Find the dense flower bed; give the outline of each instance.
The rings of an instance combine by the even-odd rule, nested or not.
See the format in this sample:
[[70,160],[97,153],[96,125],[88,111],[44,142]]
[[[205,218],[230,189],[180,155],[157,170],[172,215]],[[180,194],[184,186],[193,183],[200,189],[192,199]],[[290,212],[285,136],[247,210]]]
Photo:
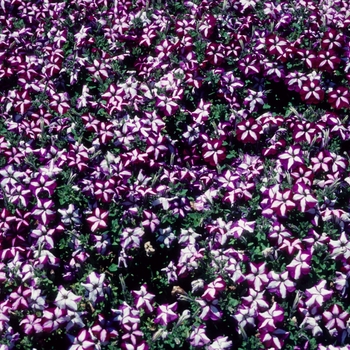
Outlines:
[[350,2],[337,0],[237,0],[211,1],[91,0],[61,1],[4,0],[0,2],[0,345],[0,349],[56,349],[115,349],[139,350],[154,349],[349,349],[350,333],[349,276],[350,272],[349,184],[350,126],[348,119],[350,104]]

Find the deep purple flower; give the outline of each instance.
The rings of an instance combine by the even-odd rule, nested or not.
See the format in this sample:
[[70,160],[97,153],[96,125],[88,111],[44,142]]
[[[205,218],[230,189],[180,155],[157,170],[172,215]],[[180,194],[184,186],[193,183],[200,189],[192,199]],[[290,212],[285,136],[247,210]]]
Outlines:
[[315,79],[308,79],[303,85],[300,91],[300,94],[301,98],[305,103],[310,104],[317,104],[323,101],[324,97],[324,91],[320,83]]
[[225,56],[226,56],[225,49],[224,45],[213,42],[211,42],[207,44],[207,46],[205,54],[206,60],[210,63],[216,66],[220,66],[224,60]]
[[223,314],[221,310],[217,307],[219,300],[215,299],[209,302],[203,299],[196,299],[196,301],[201,307],[201,313],[198,317],[205,321],[209,319],[216,321],[221,319]]
[[29,306],[28,299],[31,293],[30,289],[23,286],[19,286],[16,290],[11,293],[10,293],[9,297],[12,303],[12,308],[15,310],[20,310],[27,309]]
[[283,308],[279,306],[276,302],[274,302],[271,308],[268,310],[264,312],[260,312],[258,315],[259,325],[259,331],[262,332],[272,332],[276,330],[279,324],[283,324],[282,323],[284,319],[284,312]]
[[32,196],[31,197],[31,192],[30,190],[25,188],[25,186],[21,184],[13,185],[6,184],[4,188],[5,195],[7,196],[9,201],[14,204],[17,205],[22,205],[25,209],[28,205]]
[[347,311],[343,311],[342,307],[336,304],[334,304],[327,310],[323,312],[323,321],[326,323],[325,326],[329,331],[331,335],[335,335],[346,329],[347,329],[347,321],[349,320],[350,316],[348,312]]
[[233,317],[236,321],[238,325],[238,331],[240,335],[243,331],[244,333],[247,328],[255,328],[256,324],[255,325],[257,315],[258,315],[257,309],[249,306],[244,305],[240,305],[237,309],[235,315],[234,313]]
[[[329,73],[331,73],[337,69],[341,61],[341,60],[337,53],[331,50],[324,50],[326,51],[322,51],[318,52],[318,57],[319,61],[318,68],[321,71],[325,71]],[[335,107],[339,108],[339,105]]]
[[282,349],[284,345],[284,340],[289,337],[289,333],[282,329],[277,329],[271,333],[269,332],[265,333],[261,333],[259,337],[261,341],[265,346],[265,348],[273,350],[277,350]]
[[[17,209],[16,210],[16,229],[19,233],[20,232],[23,230],[24,230],[29,227],[31,213],[23,210]],[[0,226],[1,228],[1,223]]]
[[226,336],[220,336],[216,338],[215,338],[212,344],[209,345],[207,349],[210,350],[228,350],[232,348],[232,341],[227,339],[229,338]]
[[51,210],[52,207],[54,207],[54,203],[52,200],[48,199],[43,199],[37,198],[37,204],[32,212],[32,214],[41,224],[46,225],[50,222],[54,220],[56,214],[55,211]]
[[140,312],[136,309],[135,309],[130,306],[125,302],[123,302],[123,304],[119,307],[119,311],[120,309],[122,313],[121,321],[121,325],[122,329],[126,332],[131,333],[139,329],[140,323]]
[[104,297],[104,286],[105,274],[100,275],[94,272],[91,272],[88,276],[86,282],[81,284],[87,291],[89,300],[91,301],[93,305]]
[[156,161],[160,156],[164,156],[165,154],[168,150],[167,144],[167,140],[165,136],[152,134],[147,138],[146,142],[148,147],[147,146],[146,153],[153,157]]
[[124,350],[148,350],[149,346],[144,340],[140,339],[141,337],[140,335],[136,336],[135,337],[133,333],[137,332],[141,333],[143,332],[137,331],[134,332],[130,334],[128,333],[122,337],[123,341],[121,344],[121,348]]
[[237,124],[236,129],[236,136],[238,140],[244,143],[257,143],[261,137],[262,127],[257,123],[255,119],[251,118],[248,119],[243,121]]
[[143,213],[143,219],[142,223],[143,227],[148,229],[152,232],[156,232],[155,231],[158,227],[160,223],[159,219],[158,218],[152,211],[148,210],[144,210]]
[[302,276],[308,275],[311,270],[311,260],[312,256],[310,252],[308,251],[299,251],[298,255],[293,259],[291,263],[286,266],[286,268],[289,272],[291,277],[295,280],[297,280]]
[[236,238],[240,238],[243,234],[245,232],[253,233],[255,228],[255,221],[249,221],[249,223],[246,219],[242,218],[244,219],[240,219],[232,225],[232,227],[230,231],[231,235],[233,232],[233,237]]
[[287,295],[295,291],[295,283],[290,280],[289,277],[289,272],[287,271],[283,272],[279,274],[273,271],[269,272],[270,282],[266,288],[271,292],[275,293],[284,300],[287,296]]
[[264,311],[268,309],[269,305],[265,297],[264,296],[265,291],[263,291],[259,292],[252,288],[249,288],[248,293],[248,295],[241,298],[242,300],[242,305],[259,311]]
[[36,178],[31,180],[29,186],[29,187],[37,198],[39,194],[47,194],[50,196],[52,196],[57,185],[55,179],[51,180],[47,175],[39,174]]
[[192,116],[194,121],[196,124],[200,124],[205,122],[208,120],[210,113],[210,111],[211,103],[207,102],[205,102],[202,98],[199,103],[196,110],[191,113]]
[[247,77],[251,76],[249,75],[254,75],[259,74],[260,70],[261,70],[261,66],[259,57],[256,56],[258,55],[250,54],[243,58],[238,61],[238,67],[243,74]]
[[20,325],[22,328],[25,334],[28,335],[37,334],[43,332],[42,319],[38,317],[35,315],[27,315],[20,323]]
[[274,197],[271,201],[270,209],[272,209],[275,213],[277,215],[281,217],[286,217],[286,214],[293,209],[296,205],[292,198],[293,195],[291,190],[287,189],[281,191],[276,193]]
[[153,300],[156,296],[152,294],[147,291],[147,285],[143,284],[138,292],[134,290],[130,293],[133,293],[135,306],[138,310],[141,309],[145,310],[146,313],[151,313],[154,309],[153,305]]
[[316,156],[311,158],[312,169],[314,173],[318,173],[322,171],[324,172],[328,172],[331,166],[332,162],[332,158],[330,152],[327,150],[322,150],[316,154]]
[[174,321],[174,320],[178,319],[178,315],[175,311],[177,310],[178,303],[176,302],[172,304],[166,304],[160,305],[157,309],[157,316],[154,320],[154,323],[161,324],[159,325],[165,326],[169,323]]
[[57,307],[53,309],[47,309],[43,310],[43,330],[46,332],[50,333],[58,329],[64,324],[68,321],[67,314],[67,310],[61,309]]
[[285,78],[285,82],[287,86],[288,90],[299,92],[300,92],[305,81],[307,81],[307,77],[306,77],[305,73],[297,71],[292,71],[294,72],[290,72]]
[[308,188],[313,185],[314,174],[313,170],[303,165],[301,165],[296,167],[290,172],[291,177],[295,182],[295,184],[300,184],[306,188]]
[[312,309],[321,307],[325,301],[329,300],[331,297],[334,291],[330,291],[325,288],[327,283],[326,280],[320,280],[314,287],[307,289],[306,288],[305,295],[307,299],[306,298],[305,304],[308,308]]
[[69,334],[68,335],[69,338],[72,343],[70,347],[71,350],[91,350],[95,349],[95,344],[93,340],[92,339],[90,332],[86,329],[81,329],[76,337]]
[[250,269],[250,273],[246,275],[246,280],[249,286],[253,288],[254,288],[255,291],[259,292],[263,290],[264,286],[266,286],[269,282],[268,274],[268,270],[266,264],[267,263],[249,263]]
[[303,152],[300,146],[291,146],[285,151],[287,152],[283,153],[278,157],[284,169],[289,171],[298,166],[304,164],[303,153]]
[[218,297],[219,293],[225,289],[226,285],[226,284],[222,277],[220,276],[217,278],[212,282],[208,284],[205,291],[201,297],[202,298],[207,301],[210,302],[214,300]]
[[215,139],[211,139],[213,140],[208,140],[204,143],[202,147],[203,149],[203,157],[206,162],[213,166],[215,166],[222,162],[226,157],[226,149],[223,145],[222,147],[223,140]]
[[321,316],[312,317],[310,316],[306,316],[303,321],[300,325],[300,328],[303,328],[307,330],[311,330],[313,336],[316,337],[321,336],[323,333],[323,331],[318,321],[321,319]]
[[209,343],[210,341],[205,332],[206,328],[206,326],[205,325],[201,325],[197,327],[191,332],[189,339],[188,337],[188,339],[192,347],[202,347]]
[[214,15],[208,13],[204,15],[202,20],[198,29],[203,36],[205,38],[209,39],[214,32],[215,27],[216,25],[216,21],[217,21]]
[[339,33],[335,28],[328,28],[328,29],[324,34],[321,41],[321,47],[325,50],[336,50],[341,49],[344,43],[344,41],[345,37],[344,37],[343,33]]
[[108,227],[107,226],[109,212],[105,210],[103,210],[99,208],[95,208],[93,211],[92,216],[90,216],[86,219],[88,222],[90,226],[91,232],[95,232],[99,229]]
[[80,301],[82,297],[80,296],[75,295],[72,291],[66,290],[62,285],[58,287],[58,293],[54,302],[56,306],[57,306],[61,309],[68,309],[73,311],[77,311],[79,301]]

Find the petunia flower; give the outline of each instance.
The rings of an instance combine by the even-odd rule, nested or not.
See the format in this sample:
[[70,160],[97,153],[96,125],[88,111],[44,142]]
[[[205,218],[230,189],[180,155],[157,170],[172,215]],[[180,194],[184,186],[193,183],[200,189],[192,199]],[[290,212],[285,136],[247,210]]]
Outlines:
[[212,282],[208,284],[205,291],[201,297],[202,298],[207,301],[209,302],[214,300],[218,297],[219,293],[225,289],[226,285],[226,284],[222,277],[220,276],[219,276]]
[[349,313],[348,312],[343,310],[341,306],[334,304],[328,310],[324,311],[322,316],[325,323],[325,327],[327,328],[331,335],[339,334],[341,332],[347,329],[348,327],[347,323],[350,317]]
[[107,226],[109,212],[105,210],[103,210],[99,208],[95,208],[93,211],[92,216],[91,216],[86,219],[88,222],[90,226],[91,232],[95,232],[99,229],[108,227]]
[[161,271],[166,273],[167,274],[167,278],[169,283],[176,282],[178,279],[177,268],[173,261],[170,261],[170,262],[167,267],[161,269]]
[[283,272],[279,274],[273,271],[272,270],[269,274],[270,282],[267,286],[266,288],[271,292],[275,293],[284,300],[287,296],[287,295],[295,291],[295,282],[294,282],[289,279],[289,272],[287,271]]
[[54,205],[53,201],[49,199],[42,199],[38,198],[37,200],[37,204],[32,212],[32,215],[40,222],[44,225],[46,225],[54,219],[56,214],[55,211],[51,210],[51,209]]
[[203,157],[206,162],[213,166],[217,166],[219,164],[226,158],[226,149],[223,145],[222,147],[223,142],[222,140],[216,139],[211,139],[213,140],[208,140],[204,143],[202,147],[203,149]]
[[314,287],[307,289],[306,288],[305,294],[306,298],[305,305],[309,308],[317,308],[322,306],[324,302],[329,300],[334,292],[326,289],[326,284],[327,284],[326,280],[320,280]]
[[281,217],[286,217],[288,212],[292,210],[296,205],[293,199],[292,191],[288,189],[285,189],[275,194],[274,198],[271,199],[271,202],[270,209],[274,211],[276,215],[277,215]]
[[42,326],[43,324],[43,329],[44,331],[49,333],[54,331],[58,329],[64,324],[68,321],[67,316],[67,310],[61,309],[57,307],[53,309],[47,309],[43,310],[43,318],[42,316],[43,321]]
[[255,119],[251,118],[248,119],[243,121],[237,124],[236,129],[236,136],[238,140],[244,143],[257,143],[260,139],[262,131],[262,127],[257,123]]
[[[267,98],[264,91],[253,91],[255,90],[248,89],[248,95],[243,101],[244,107],[245,105],[247,109],[250,113],[258,111],[261,106],[263,106],[267,99]],[[260,129],[261,131],[261,126]]]
[[151,313],[154,309],[153,305],[153,300],[156,296],[152,294],[147,291],[147,285],[143,284],[138,292],[134,290],[132,291],[131,292],[134,298],[135,307],[138,309],[143,309],[147,313]]
[[91,272],[88,276],[86,280],[86,283],[81,283],[81,285],[85,288],[88,293],[88,297],[91,302],[93,305],[104,297],[104,286],[105,274],[100,275],[94,272]]
[[36,316],[37,315],[29,314],[31,315],[27,315],[20,323],[20,327],[21,326],[25,334],[28,335],[38,334],[42,332],[43,332],[42,320],[41,318]]
[[259,331],[262,332],[272,332],[276,330],[279,324],[283,324],[282,323],[284,319],[284,312],[283,308],[279,306],[276,302],[274,302],[271,308],[268,310],[264,312],[260,312],[258,315],[259,325]]
[[163,243],[169,249],[172,243],[172,242],[176,240],[176,237],[174,233],[172,228],[170,226],[168,227],[163,229],[159,229],[159,235],[157,239],[157,241]]
[[197,327],[191,332],[191,333],[188,339],[190,343],[191,346],[196,347],[202,347],[209,343],[210,341],[205,332],[206,328],[206,326],[205,325],[201,325]]
[[62,223],[66,226],[68,226],[72,224],[77,225],[81,224],[81,216],[79,213],[79,209],[76,209],[74,205],[75,204],[69,204],[68,209],[58,209],[58,211],[62,216],[61,221],[62,219]]
[[152,232],[156,232],[155,231],[158,227],[160,223],[160,221],[158,218],[152,211],[148,210],[144,210],[143,213],[143,219],[142,224],[144,228],[146,228]]
[[85,323],[83,321],[81,316],[85,315],[87,313],[86,311],[82,312],[70,311],[72,310],[67,309],[67,318],[68,320],[66,325],[65,328],[68,331],[73,328],[81,328],[85,327]]
[[311,330],[313,336],[316,337],[323,335],[323,331],[318,321],[320,321],[317,319],[322,317],[316,317],[306,316],[300,325],[300,328],[303,328],[307,330]]
[[330,240],[329,242],[330,252],[331,256],[335,259],[339,259],[343,258],[348,259],[350,256],[350,242],[347,235],[346,235],[345,231],[342,231],[339,238],[335,240]]
[[227,338],[229,337],[225,336],[220,336],[216,338],[215,338],[212,344],[209,345],[207,349],[210,350],[228,350],[232,348],[232,341]]
[[136,309],[130,306],[125,302],[123,302],[119,309],[120,310],[122,311],[121,324],[122,329],[126,332],[131,333],[139,329],[140,323],[140,312]]
[[201,299],[196,299],[196,302],[201,306],[201,310],[202,310],[199,316],[202,320],[206,321],[206,320],[210,319],[214,321],[220,320],[222,318],[223,312],[217,307],[219,300],[217,299],[212,300],[209,302],[205,300],[200,298]]
[[287,150],[278,157],[284,169],[289,171],[296,167],[304,164],[303,153],[303,152],[300,146],[290,146]]
[[178,315],[175,311],[177,310],[178,303],[176,302],[172,304],[166,304],[160,305],[157,309],[157,316],[154,320],[154,323],[161,324],[159,325],[165,326],[169,323],[174,321],[174,320],[178,319]]
[[269,282],[268,274],[268,270],[266,264],[267,263],[249,263],[250,269],[250,273],[246,274],[246,280],[249,286],[253,288],[254,288],[255,291],[259,292],[263,290],[264,286],[266,286]]
[[258,314],[257,309],[244,305],[240,305],[237,309],[233,317],[236,321],[238,326],[238,331],[240,335],[243,331],[244,333],[247,328],[255,328],[256,324],[256,319]]
[[58,287],[58,293],[54,302],[54,304],[60,308],[61,309],[68,309],[73,311],[77,311],[78,306],[78,302],[80,301],[82,297],[76,295],[72,292],[68,290],[68,292],[62,285]]
[[72,344],[69,349],[72,350],[91,350],[95,348],[95,344],[93,340],[92,339],[91,335],[87,329],[81,329],[78,334],[79,335],[75,336],[68,334],[68,336]]
[[141,244],[143,235],[144,235],[144,229],[139,227],[135,228],[130,228],[126,227],[123,231],[121,235],[121,245],[123,249],[139,248]]
[[248,288],[248,295],[241,298],[242,300],[242,305],[243,305],[250,308],[250,309],[254,309],[260,311],[264,311],[269,308],[269,304],[264,296],[265,291],[263,291],[259,292],[252,288]]
[[302,276],[308,275],[311,270],[311,260],[312,256],[310,252],[308,251],[299,251],[299,252],[295,258],[293,259],[291,263],[286,266],[286,268],[289,272],[291,276],[294,280],[297,280]]
[[260,341],[264,344],[266,349],[277,350],[282,349],[284,345],[284,340],[288,338],[289,337],[289,333],[282,329],[276,329],[276,330],[270,333],[271,332],[264,332],[259,335]]

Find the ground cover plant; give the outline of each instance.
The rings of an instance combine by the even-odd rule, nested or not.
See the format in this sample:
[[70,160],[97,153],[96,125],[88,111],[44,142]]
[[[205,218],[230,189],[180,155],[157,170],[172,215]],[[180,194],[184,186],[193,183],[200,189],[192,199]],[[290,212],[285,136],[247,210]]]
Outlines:
[[350,248],[349,184],[350,127],[348,119],[350,104],[350,2],[335,0],[244,0],[204,1],[97,0],[56,1],[2,0],[0,4],[0,349],[65,349],[119,349],[136,350],[159,349],[350,349],[350,309],[349,298]]

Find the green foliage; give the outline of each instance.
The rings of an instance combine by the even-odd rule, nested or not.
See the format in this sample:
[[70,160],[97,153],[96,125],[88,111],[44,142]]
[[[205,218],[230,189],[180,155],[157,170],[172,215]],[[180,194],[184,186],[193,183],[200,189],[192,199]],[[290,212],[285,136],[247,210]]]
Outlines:
[[301,239],[306,237],[309,231],[309,230],[313,228],[313,224],[311,223],[309,218],[306,214],[301,212],[296,209],[293,209],[289,214],[287,219],[284,225],[293,232],[293,236],[298,238]]
[[317,281],[321,279],[324,279],[330,282],[334,280],[335,274],[336,269],[337,271],[336,265],[336,261],[328,255],[326,246],[319,246],[315,250],[312,256],[312,259],[310,276],[313,281]]
[[34,340],[33,336],[22,336],[19,342],[17,343],[16,344],[15,349],[24,350],[32,350],[33,348]]
[[339,136],[336,136],[331,138],[327,147],[327,148],[330,152],[339,153],[341,148],[341,144],[342,142]]
[[82,204],[84,208],[87,205],[88,201],[87,199],[78,188],[74,187],[72,186],[74,185],[67,183],[69,184],[63,184],[57,187],[55,192],[58,198],[59,203],[62,207],[66,206],[70,204],[74,204],[79,207],[80,207]]
[[240,350],[244,350],[248,349],[255,350],[261,350],[263,347],[263,345],[260,340],[257,336],[252,336],[245,339],[243,340],[241,346],[237,349]]
[[[207,45],[208,44],[204,41],[202,40],[198,40],[194,42],[195,51],[197,59],[197,60],[199,64],[203,62],[205,57],[205,52]],[[195,35],[196,38],[197,34],[198,33],[191,31],[190,31],[190,35],[194,36]],[[194,32],[195,34],[193,34]]]

